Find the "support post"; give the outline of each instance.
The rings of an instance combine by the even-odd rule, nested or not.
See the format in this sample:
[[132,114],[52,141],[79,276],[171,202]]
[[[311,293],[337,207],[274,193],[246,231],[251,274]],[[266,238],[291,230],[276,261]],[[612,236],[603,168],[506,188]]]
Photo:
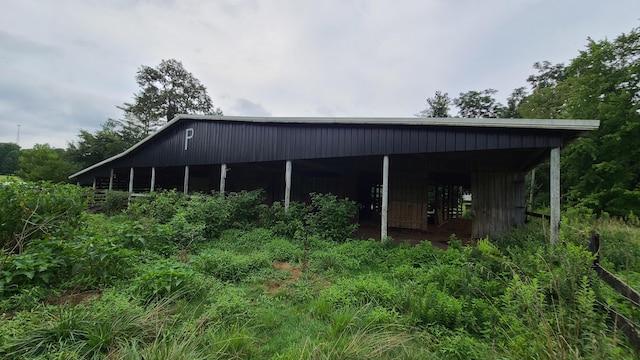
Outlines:
[[381,218],[381,242],[387,241],[388,234],[387,230],[388,222],[388,198],[389,180],[388,182],[389,174],[389,156],[385,155],[383,159],[383,168],[382,191]]
[[110,171],[109,185],[108,190],[111,191],[113,187],[114,170],[115,169],[111,168]]
[[560,147],[551,149],[550,158],[550,236],[550,242],[555,245],[559,241],[560,218]]
[[219,189],[221,197],[222,196],[224,196],[226,180],[226,176],[227,168],[226,164],[221,164],[220,177],[220,189]]
[[156,169],[157,168],[153,167],[151,169],[151,179],[150,188],[150,192],[154,192],[155,188],[156,173]]
[[133,193],[134,177],[134,169],[132,166],[130,169],[129,186],[128,190],[131,195]]
[[188,195],[189,180],[189,165],[185,165],[184,174],[184,194],[187,195]]
[[285,212],[288,212],[290,204],[291,181],[292,171],[292,164],[291,160],[287,160],[286,162],[285,175],[285,195],[284,204]]
[[533,169],[532,169],[530,174],[531,174],[530,190],[529,199],[529,206],[530,204],[529,211],[534,211],[533,201],[534,203],[535,183],[536,172],[535,168]]
[[92,186],[93,190],[96,190],[97,185],[97,181],[95,177],[93,179],[93,184]]

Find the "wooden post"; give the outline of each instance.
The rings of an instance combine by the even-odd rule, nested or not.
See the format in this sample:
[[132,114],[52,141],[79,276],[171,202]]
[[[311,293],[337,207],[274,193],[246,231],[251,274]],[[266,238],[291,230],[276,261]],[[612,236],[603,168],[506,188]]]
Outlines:
[[134,169],[132,166],[130,169],[129,187],[129,193],[131,194],[133,193],[134,177]]
[[113,187],[114,170],[112,167],[110,170],[110,173],[109,186],[108,190],[111,191]]
[[389,158],[386,154],[383,159],[383,168],[382,191],[381,218],[381,241],[384,242],[388,240],[388,233],[387,229],[388,221],[388,206],[389,174]]
[[220,195],[224,197],[226,179],[226,175],[227,169],[226,164],[221,164],[220,177],[220,189],[219,187]]
[[532,169],[530,174],[531,174],[530,190],[529,199],[530,207],[530,211],[534,211],[534,205],[533,207],[534,198],[535,180],[536,172],[535,168],[533,169]]
[[96,190],[97,182],[96,178],[94,176],[93,180],[93,184],[92,186],[93,190]]
[[551,149],[550,158],[550,236],[550,242],[556,245],[559,239],[560,217],[560,147]]
[[187,165],[185,165],[184,174],[184,194],[187,195],[188,195],[189,177],[189,166]]
[[154,192],[155,188],[156,172],[156,168],[154,167],[152,167],[151,172],[151,173],[150,192]]
[[291,181],[292,171],[292,164],[291,160],[287,160],[286,162],[285,175],[285,197],[284,204],[285,212],[287,212],[289,208],[290,204]]

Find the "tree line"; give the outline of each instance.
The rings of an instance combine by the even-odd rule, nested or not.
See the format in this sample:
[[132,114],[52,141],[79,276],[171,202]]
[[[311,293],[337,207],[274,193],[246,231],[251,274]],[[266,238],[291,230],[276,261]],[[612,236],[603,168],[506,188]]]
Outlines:
[[[640,28],[635,28],[613,39],[594,40],[589,38],[585,47],[567,64],[544,61],[533,64],[534,73],[527,78],[528,87],[520,87],[512,91],[504,105],[495,99],[497,91],[491,88],[464,92],[452,99],[446,92],[436,91],[434,96],[427,98],[425,108],[414,115],[420,117],[452,117],[452,105],[457,109],[456,117],[477,118],[599,119],[601,127],[563,149],[562,164],[562,190],[565,202],[571,206],[582,206],[597,213],[606,212],[620,217],[640,213],[640,147],[636,146],[640,133]],[[27,180],[65,181],[68,175],[119,153],[146,137],[177,114],[222,114],[220,108],[215,107],[203,84],[178,61],[172,59],[163,61],[156,67],[143,66],[137,71],[136,80],[140,88],[131,101],[117,107],[122,110],[122,119],[109,119],[95,132],[81,130],[76,141],[70,142],[65,150],[51,148],[47,145],[37,145],[31,150],[22,150],[15,144],[0,144],[0,174],[16,173]],[[535,186],[538,193],[544,195],[548,183],[543,163]]]

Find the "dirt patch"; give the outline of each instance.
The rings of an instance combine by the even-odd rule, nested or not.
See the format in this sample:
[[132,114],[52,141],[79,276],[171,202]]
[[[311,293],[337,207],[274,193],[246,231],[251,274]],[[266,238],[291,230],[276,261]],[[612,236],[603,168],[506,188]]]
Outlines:
[[101,296],[101,291],[95,290],[90,291],[74,292],[65,294],[58,297],[55,297],[45,300],[45,304],[52,305],[61,305],[68,304],[73,305],[84,304],[88,304],[92,300]]
[[277,280],[272,283],[268,284],[268,289],[271,294],[278,292],[284,285],[297,281],[302,273],[302,269],[300,267],[291,265],[291,264],[284,262],[274,261],[273,265],[276,270],[280,270],[285,271],[289,273],[289,278],[282,280]]
[[[471,237],[472,227],[471,219],[452,219],[440,225],[430,225],[429,230],[420,230],[393,228],[388,228],[388,235],[397,243],[409,243],[414,245],[424,241],[429,241],[436,247],[447,250],[449,238],[453,234],[464,243],[467,243]],[[361,223],[357,231],[352,236],[362,239],[369,239],[380,240],[380,224],[371,222]]]

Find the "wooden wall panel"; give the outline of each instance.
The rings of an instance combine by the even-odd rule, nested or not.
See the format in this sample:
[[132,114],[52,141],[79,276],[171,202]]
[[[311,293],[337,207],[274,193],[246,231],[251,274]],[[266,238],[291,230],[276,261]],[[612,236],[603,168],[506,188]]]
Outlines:
[[399,172],[390,174],[389,195],[388,226],[402,228],[427,230],[428,193],[427,188],[427,177],[424,173],[408,172]]
[[502,234],[519,225],[524,224],[526,215],[524,173],[516,172],[483,172],[472,174],[472,199],[473,213],[472,238],[490,237]]

